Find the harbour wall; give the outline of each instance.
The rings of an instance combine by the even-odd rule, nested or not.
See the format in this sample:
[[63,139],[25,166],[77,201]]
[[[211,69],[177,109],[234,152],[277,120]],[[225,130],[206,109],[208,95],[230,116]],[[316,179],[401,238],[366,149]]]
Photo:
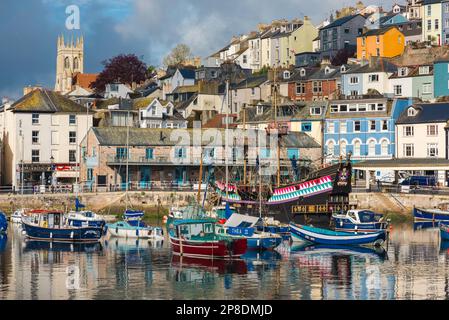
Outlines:
[[[117,208],[125,207],[126,205],[137,208],[146,208],[180,206],[186,205],[198,195],[196,191],[177,192],[167,191],[147,192],[129,192],[127,197],[123,192],[93,193],[79,194],[80,201],[90,210],[97,211],[103,214],[117,214]],[[432,208],[437,207],[443,202],[449,202],[449,195],[437,195],[376,193],[352,193],[350,196],[350,203],[357,205],[358,208],[370,209],[382,213],[399,213],[410,214],[414,206],[425,208]],[[15,210],[22,207],[32,209],[53,209],[66,210],[74,208],[75,198],[75,194],[51,194],[29,195],[2,194],[0,197],[0,209],[9,214]]]

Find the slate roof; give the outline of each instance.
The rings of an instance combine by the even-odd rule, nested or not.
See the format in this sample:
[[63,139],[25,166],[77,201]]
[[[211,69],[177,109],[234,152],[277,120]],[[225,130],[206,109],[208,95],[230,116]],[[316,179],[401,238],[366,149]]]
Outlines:
[[416,104],[411,107],[415,108],[418,112],[415,116],[408,116],[408,108],[400,115],[396,123],[399,124],[407,124],[430,123],[447,122],[449,119],[449,102],[442,102],[444,103],[420,104]]
[[386,33],[392,29],[398,29],[399,32],[399,29],[395,26],[389,26],[384,28],[378,29],[369,30],[361,36],[365,37],[372,36],[382,35]]
[[59,113],[86,113],[86,108],[83,106],[60,94],[50,90],[38,88],[24,96],[11,105],[12,106],[8,109],[14,112],[24,112]]
[[347,74],[367,73],[380,72],[386,72],[393,73],[397,70],[397,66],[394,64],[385,59],[377,59],[374,63],[370,64],[370,63],[357,67],[351,69],[344,73]]
[[179,70],[182,76],[186,79],[195,79],[195,69],[180,68]]
[[265,74],[264,75],[254,76],[249,77],[243,80],[237,84],[232,86],[231,89],[239,89],[250,88],[254,88],[259,86],[268,80],[268,76],[269,75]]
[[[192,141],[193,133],[193,129],[181,129],[185,132],[190,135],[190,139],[183,139],[188,141],[183,141],[178,134],[180,129],[165,129],[143,128],[129,128],[129,145],[132,146],[183,146],[190,146]],[[91,129],[98,140],[100,145],[105,146],[125,146],[127,143],[127,127],[97,127]],[[282,138],[281,145],[287,148],[320,148],[320,146],[313,138],[302,132],[291,132]],[[211,135],[211,140],[207,140],[203,139],[202,146],[219,145],[225,144],[225,131],[222,129],[216,129],[218,133],[222,135],[222,140]],[[267,146],[270,143],[269,138],[271,137],[267,136]],[[173,133],[177,133],[177,136],[173,135],[173,139],[170,138]]]
[[[391,77],[390,75],[390,79],[399,78],[418,77],[422,77],[426,76],[431,77],[433,76],[433,65],[420,65],[416,66],[402,66],[411,69],[406,76],[399,76],[397,70]],[[419,68],[423,66],[428,66],[429,68],[429,73],[427,74],[419,74]]]
[[346,16],[342,18],[336,20],[328,25],[321,28],[320,29],[320,30],[324,30],[327,29],[341,26],[348,22],[354,18],[358,16],[363,16],[359,14],[355,14],[357,15],[352,15]]

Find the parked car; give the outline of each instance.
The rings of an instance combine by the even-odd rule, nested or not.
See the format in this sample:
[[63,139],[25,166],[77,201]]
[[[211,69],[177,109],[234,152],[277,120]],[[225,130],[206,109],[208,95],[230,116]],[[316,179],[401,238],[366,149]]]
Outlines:
[[404,186],[417,187],[434,187],[437,185],[437,181],[435,177],[433,176],[410,176],[400,183],[400,185]]

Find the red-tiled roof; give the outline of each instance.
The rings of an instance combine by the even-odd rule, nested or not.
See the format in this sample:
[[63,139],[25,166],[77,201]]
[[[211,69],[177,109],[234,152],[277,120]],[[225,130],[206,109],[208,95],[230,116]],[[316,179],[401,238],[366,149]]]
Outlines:
[[83,88],[86,89],[90,90],[91,89],[90,86],[91,83],[95,82],[98,76],[98,74],[90,74],[82,73],[79,73],[75,74],[73,83],[74,85],[78,85]]

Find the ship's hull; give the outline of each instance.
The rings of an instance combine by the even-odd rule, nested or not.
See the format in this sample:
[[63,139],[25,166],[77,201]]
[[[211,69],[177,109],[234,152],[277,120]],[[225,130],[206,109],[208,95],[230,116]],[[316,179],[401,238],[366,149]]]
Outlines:
[[234,239],[229,242],[223,240],[211,241],[198,241],[182,239],[170,236],[170,242],[174,254],[182,256],[201,258],[234,258],[239,257],[245,253],[247,249],[247,239]]
[[34,240],[46,241],[63,242],[95,242],[99,241],[103,234],[103,229],[95,227],[73,228],[63,228],[59,229],[53,228],[47,228],[36,226],[23,222],[23,228],[25,232],[27,237]]

